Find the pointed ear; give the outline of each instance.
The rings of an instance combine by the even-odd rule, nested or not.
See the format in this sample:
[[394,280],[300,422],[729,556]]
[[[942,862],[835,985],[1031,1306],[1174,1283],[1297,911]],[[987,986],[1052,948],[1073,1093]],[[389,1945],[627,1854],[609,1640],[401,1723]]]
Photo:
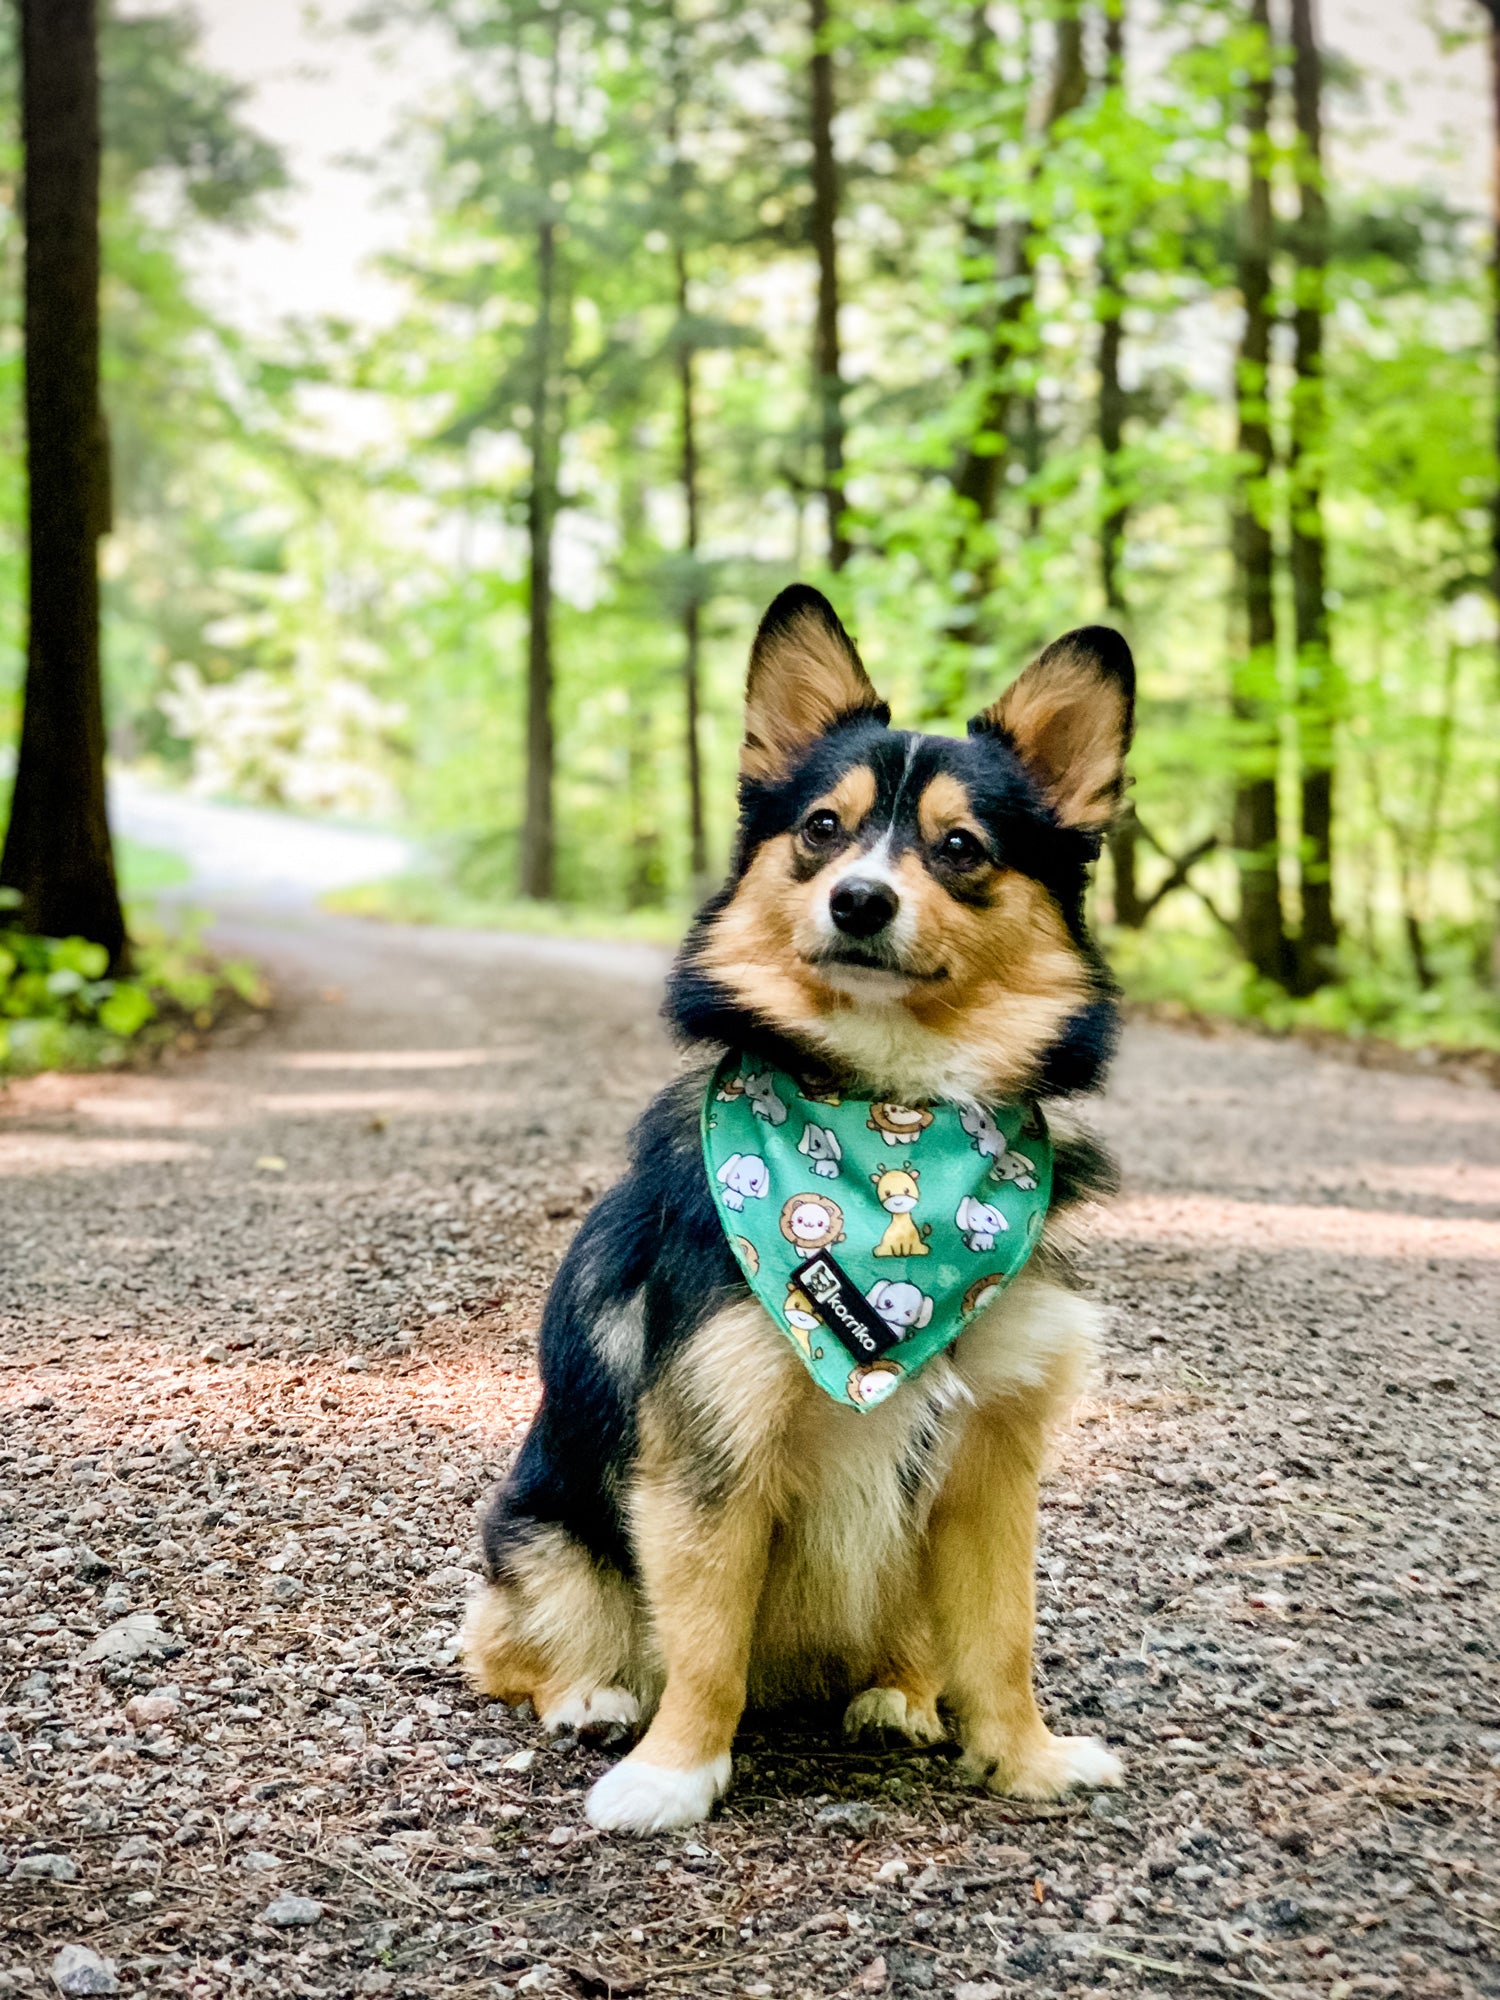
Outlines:
[[998,734],[1007,740],[1024,762],[1060,821],[1069,826],[1097,834],[1108,827],[1118,808],[1124,781],[1124,760],[1134,729],[1135,669],[1125,638],[1110,628],[1094,626],[1074,630],[1049,646],[990,707],[969,721],[969,735]]
[[741,778],[762,783],[775,782],[825,729],[841,718],[863,712],[885,724],[890,712],[871,685],[853,643],[827,599],[810,586],[791,585],[774,600],[762,620],[752,649],[747,683],[745,729],[740,760]]

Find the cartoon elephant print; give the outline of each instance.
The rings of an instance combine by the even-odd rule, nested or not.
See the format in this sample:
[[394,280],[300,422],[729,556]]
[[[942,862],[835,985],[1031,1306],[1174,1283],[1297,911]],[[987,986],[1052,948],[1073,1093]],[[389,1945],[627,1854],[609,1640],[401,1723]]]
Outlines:
[[737,1212],[744,1210],[746,1198],[761,1199],[769,1192],[770,1179],[765,1162],[760,1156],[734,1153],[718,1168],[716,1177],[723,1190],[723,1201],[726,1208]]

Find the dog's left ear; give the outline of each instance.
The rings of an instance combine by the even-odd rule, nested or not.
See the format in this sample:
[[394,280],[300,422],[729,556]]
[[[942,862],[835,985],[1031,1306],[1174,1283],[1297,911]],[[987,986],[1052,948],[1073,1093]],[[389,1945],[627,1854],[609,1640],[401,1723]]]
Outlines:
[[1134,730],[1135,671],[1130,649],[1122,635],[1108,627],[1092,626],[1072,631],[1049,646],[991,706],[970,720],[969,735],[997,734],[1007,740],[1028,768],[1061,823],[1087,832],[1102,833],[1114,818],[1123,789],[1124,761]]
[[891,714],[868,678],[857,650],[827,598],[808,585],[796,584],[781,592],[764,614],[752,648],[746,692],[745,732],[739,763],[743,779],[772,784],[784,776],[821,733],[837,721],[861,713],[887,724]]

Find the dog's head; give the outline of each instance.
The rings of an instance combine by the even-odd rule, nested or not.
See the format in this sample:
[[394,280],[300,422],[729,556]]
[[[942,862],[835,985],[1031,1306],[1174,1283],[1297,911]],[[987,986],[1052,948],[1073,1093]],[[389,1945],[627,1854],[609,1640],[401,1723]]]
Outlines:
[[1126,641],[1108,628],[1082,628],[1053,643],[958,739],[894,730],[845,629],[819,592],[794,585],[771,604],[752,647],[741,758],[740,833],[731,880],[701,911],[678,957],[667,1006],[682,1033],[756,1050],[784,1066],[813,1055],[879,1097],[996,1099],[1027,1091],[1073,1091],[1096,1083],[1114,1040],[1113,988],[1082,921],[1086,873],[1118,804],[1133,719],[1134,671]]

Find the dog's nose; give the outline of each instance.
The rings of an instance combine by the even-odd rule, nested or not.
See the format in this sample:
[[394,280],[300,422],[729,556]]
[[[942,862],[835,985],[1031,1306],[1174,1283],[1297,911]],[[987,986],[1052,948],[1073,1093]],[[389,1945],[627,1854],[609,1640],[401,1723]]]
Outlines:
[[834,924],[847,935],[863,939],[873,937],[885,929],[896,915],[899,905],[897,896],[885,883],[855,878],[842,882],[830,896],[829,909]]

